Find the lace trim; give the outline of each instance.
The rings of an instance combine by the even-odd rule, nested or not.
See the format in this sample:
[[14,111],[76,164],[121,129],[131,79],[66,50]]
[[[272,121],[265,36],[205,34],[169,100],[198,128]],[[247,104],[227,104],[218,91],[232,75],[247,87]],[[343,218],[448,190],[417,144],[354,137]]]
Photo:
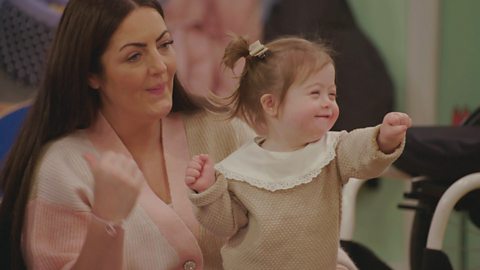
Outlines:
[[263,180],[253,177],[240,174],[227,169],[222,164],[218,164],[215,167],[219,172],[223,174],[225,178],[248,183],[256,187],[265,189],[271,191],[284,190],[292,188],[299,185],[304,184],[310,183],[313,179],[321,173],[322,169],[332,161],[336,157],[335,149],[338,142],[338,139],[333,142],[333,147],[329,147],[325,157],[322,161],[318,163],[318,167],[310,171],[302,176],[284,179],[280,182],[267,182]]

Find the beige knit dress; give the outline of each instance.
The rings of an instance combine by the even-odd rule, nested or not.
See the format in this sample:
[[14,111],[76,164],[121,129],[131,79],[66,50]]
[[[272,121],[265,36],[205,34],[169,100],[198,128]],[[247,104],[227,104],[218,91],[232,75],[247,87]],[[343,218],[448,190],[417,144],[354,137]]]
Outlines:
[[385,154],[380,151],[376,142],[379,126],[372,128],[358,129],[351,132],[330,132],[319,141],[294,152],[272,152],[262,149],[258,144],[258,140],[245,145],[216,166],[218,176],[216,183],[204,192],[197,194],[191,193],[190,198],[197,207],[197,217],[204,226],[216,235],[230,238],[221,251],[224,269],[335,269],[339,242],[341,198],[342,186],[352,177],[366,179],[378,176],[400,155],[403,149],[403,144],[391,154]]

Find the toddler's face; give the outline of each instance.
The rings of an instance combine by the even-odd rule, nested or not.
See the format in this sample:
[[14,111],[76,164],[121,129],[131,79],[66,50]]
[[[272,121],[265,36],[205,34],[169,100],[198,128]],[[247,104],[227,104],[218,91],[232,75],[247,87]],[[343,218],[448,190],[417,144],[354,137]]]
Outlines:
[[281,124],[284,134],[288,134],[290,138],[298,139],[300,143],[309,143],[314,142],[320,139],[331,129],[338,118],[339,114],[339,108],[336,99],[335,70],[333,64],[329,63],[318,72],[314,73],[301,84],[295,84],[287,91],[279,116],[281,120]]

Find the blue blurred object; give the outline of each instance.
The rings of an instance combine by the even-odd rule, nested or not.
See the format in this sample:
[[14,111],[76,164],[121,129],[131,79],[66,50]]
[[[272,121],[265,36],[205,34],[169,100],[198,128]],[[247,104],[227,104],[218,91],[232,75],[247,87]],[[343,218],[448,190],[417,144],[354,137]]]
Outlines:
[[5,0],[17,9],[17,12],[24,14],[37,22],[45,25],[50,28],[56,28],[62,14],[50,6],[54,4],[61,6],[65,6],[69,0]]
[[25,118],[30,107],[30,103],[19,107],[3,116],[0,116],[0,166],[4,161],[5,157],[12,146],[20,130],[20,128]]

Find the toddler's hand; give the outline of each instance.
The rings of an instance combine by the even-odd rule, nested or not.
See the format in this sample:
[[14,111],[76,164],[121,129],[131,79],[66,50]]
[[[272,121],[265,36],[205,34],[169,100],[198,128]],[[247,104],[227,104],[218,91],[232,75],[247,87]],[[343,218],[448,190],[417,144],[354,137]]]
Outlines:
[[213,163],[207,154],[201,154],[193,157],[187,166],[185,180],[186,185],[190,188],[198,192],[202,192],[214,184],[215,180],[215,172],[213,167]]
[[393,152],[401,143],[405,137],[407,129],[411,126],[411,118],[407,114],[399,112],[390,112],[384,116],[383,121],[380,127],[380,131],[377,138],[377,142],[379,147],[381,151],[388,154]]

